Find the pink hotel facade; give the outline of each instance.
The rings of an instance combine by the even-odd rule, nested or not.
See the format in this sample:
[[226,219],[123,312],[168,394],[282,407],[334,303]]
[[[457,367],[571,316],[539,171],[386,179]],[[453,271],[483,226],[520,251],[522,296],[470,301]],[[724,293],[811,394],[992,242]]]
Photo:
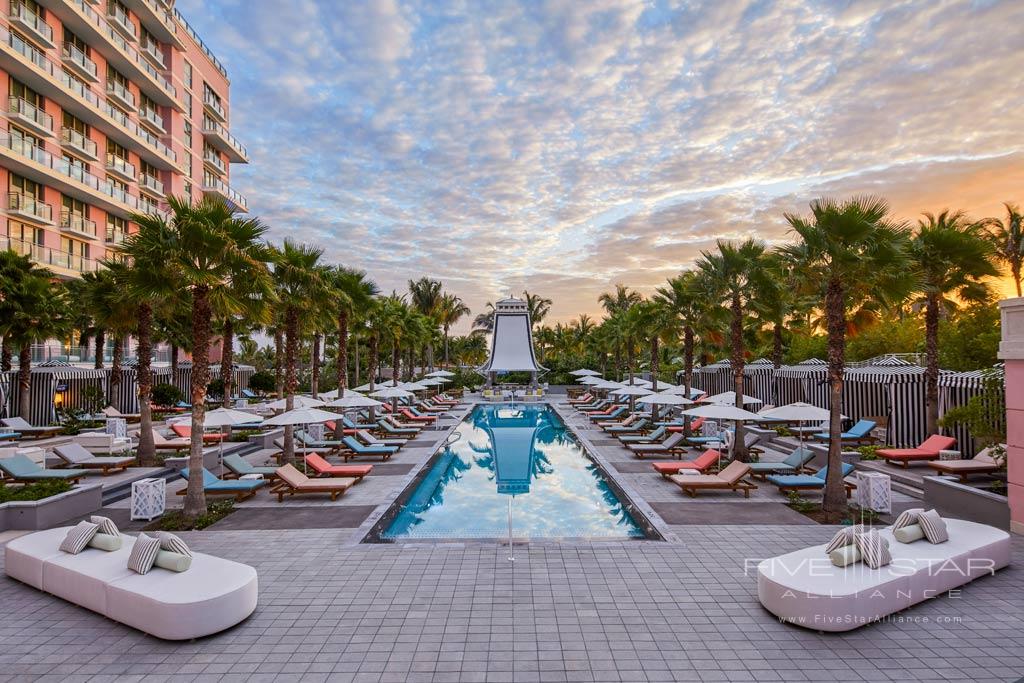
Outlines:
[[29,256],[61,277],[72,278],[96,268],[103,257],[116,258],[122,239],[136,229],[128,219],[132,212],[151,213],[166,209],[165,196],[216,196],[241,211],[247,211],[246,199],[230,187],[230,163],[247,163],[247,151],[230,133],[229,82],[226,71],[169,0],[0,0],[0,87],[5,95],[0,120],[0,249],[9,248]]

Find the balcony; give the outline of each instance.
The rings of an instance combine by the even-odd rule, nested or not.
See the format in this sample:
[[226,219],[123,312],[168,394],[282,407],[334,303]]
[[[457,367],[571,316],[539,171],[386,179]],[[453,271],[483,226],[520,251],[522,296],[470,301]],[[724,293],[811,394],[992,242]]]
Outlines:
[[217,153],[211,150],[203,150],[203,158],[205,163],[221,175],[226,175],[227,171],[227,166]]
[[212,145],[217,147],[226,154],[230,162],[239,163],[248,163],[247,149],[234,137],[230,134],[225,126],[204,115],[202,131]]
[[161,49],[159,44],[146,40],[140,44],[140,51],[142,55],[148,58],[161,70],[166,69],[164,54]]
[[162,181],[157,178],[142,172],[138,178],[140,190],[144,190],[157,195],[162,198],[164,195],[164,185]]
[[9,192],[7,206],[9,215],[14,216],[37,223],[52,225],[52,207],[32,195],[18,192]]
[[8,97],[8,118],[12,121],[20,123],[38,134],[48,137],[53,137],[53,118],[39,107],[19,97],[12,95]]
[[115,81],[108,81],[106,85],[106,90],[108,99],[112,98],[130,110],[136,108],[135,97],[124,85]]
[[137,36],[137,30],[135,26],[131,21],[127,13],[122,8],[111,2],[108,2],[106,18],[109,24],[120,31],[128,40],[135,41]]
[[163,117],[155,110],[145,107],[140,107],[138,111],[140,122],[159,132],[161,134],[166,134],[166,130]]
[[170,7],[174,3],[167,3],[160,0],[124,0],[124,4],[133,12],[139,21],[143,25],[162,42],[173,43],[180,49],[184,49],[185,44],[179,35],[179,29]]
[[81,77],[91,82],[99,82],[97,66],[79,47],[69,42],[64,42],[62,50],[62,60],[65,65]]
[[136,169],[134,165],[120,157],[114,154],[108,153],[106,157],[106,162],[105,167],[108,172],[117,176],[129,182],[134,182],[136,178]]
[[32,261],[47,268],[55,271],[59,274],[76,276],[82,273],[95,271],[99,269],[98,262],[90,258],[14,238],[0,237],[0,247],[11,250],[23,256],[29,256]]
[[229,208],[243,213],[248,212],[247,203],[245,197],[233,189],[226,183],[219,179],[204,176],[202,187],[202,191],[207,195],[219,198],[225,202]]
[[53,31],[43,18],[31,10],[25,5],[13,0],[10,4],[9,20],[12,26],[19,28],[45,47],[51,49],[57,47],[53,41]]
[[62,127],[61,132],[61,142],[62,146],[82,156],[94,161],[98,161],[97,146],[96,142],[87,137],[78,131],[66,127]]
[[60,226],[61,230],[94,239],[97,235],[97,230],[95,221],[90,220],[81,214],[73,213],[63,208],[60,215]]
[[203,103],[206,110],[214,119],[222,123],[226,123],[227,119],[226,112],[220,99],[208,92],[204,94]]
[[127,236],[128,236],[126,232],[113,227],[108,224],[106,229],[105,242],[108,246],[119,246],[123,244]]

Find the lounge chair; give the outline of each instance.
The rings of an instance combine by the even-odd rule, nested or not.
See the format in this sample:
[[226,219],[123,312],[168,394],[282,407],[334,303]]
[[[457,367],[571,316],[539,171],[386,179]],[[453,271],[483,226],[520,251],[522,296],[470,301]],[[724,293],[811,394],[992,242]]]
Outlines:
[[240,393],[241,397],[247,399],[258,399],[259,397],[257,394],[248,389],[242,389]]
[[82,432],[75,437],[75,441],[92,454],[119,455],[129,452],[132,448],[133,442],[130,437],[120,437],[102,432]]
[[684,470],[694,470],[703,473],[709,468],[720,460],[722,456],[719,451],[712,449],[708,449],[701,454],[696,458],[692,460],[673,462],[656,462],[652,463],[653,469],[664,477],[667,478]]
[[325,439],[317,440],[304,430],[295,430],[295,438],[300,441],[306,450],[313,449],[317,451],[324,451],[328,453],[334,453],[339,451],[344,447],[344,443],[339,440]]
[[625,444],[656,443],[660,442],[667,432],[667,428],[663,426],[655,429],[647,434],[616,434],[616,437]]
[[586,393],[574,399],[568,399],[567,402],[573,406],[582,405],[590,403],[593,399],[592,393]]
[[352,437],[347,436],[342,439],[347,450],[342,454],[346,462],[353,457],[380,457],[384,460],[388,460],[398,449],[392,446],[365,446]]
[[637,458],[643,458],[649,455],[680,454],[685,451],[685,447],[682,443],[684,439],[683,435],[677,433],[670,436],[664,442],[657,444],[631,444],[627,446]]
[[70,469],[62,470],[44,469],[23,454],[16,454],[9,457],[0,459],[0,470],[7,477],[17,482],[35,482],[49,480],[62,480],[76,483],[88,473],[83,469]]
[[100,469],[103,476],[123,470],[136,462],[136,458],[120,456],[108,457],[96,456],[85,448],[79,443],[73,442],[56,446],[52,449],[56,455],[68,465],[78,468],[91,469],[95,468]]
[[411,409],[416,413],[423,411],[430,413],[440,413],[447,412],[448,408],[447,406],[433,405],[427,401],[424,400],[419,402],[416,407]]
[[[813,474],[799,474],[767,475],[767,481],[779,488],[780,493],[787,493],[791,491],[812,490],[824,490],[828,469],[826,465]],[[854,465],[849,463],[843,463],[841,471],[844,479],[854,470]],[[854,484],[844,481],[847,498],[851,497],[852,491],[856,488]]]
[[[690,428],[691,434],[698,432],[703,427],[706,418],[700,417],[690,421]],[[685,432],[685,424],[681,423],[677,424],[673,424],[666,427],[668,432]]]
[[437,416],[431,415],[418,415],[414,413],[408,408],[403,408],[400,412],[405,418],[415,422],[428,423],[433,423],[437,420]]
[[10,431],[0,431],[0,441],[13,441],[18,439],[21,437],[21,433]]
[[330,463],[319,455],[314,453],[305,456],[305,463],[311,469],[320,477],[353,477],[357,482],[372,472],[374,466],[365,464],[355,465],[335,465]]
[[406,444],[407,440],[402,438],[388,438],[382,439],[374,435],[369,430],[361,429],[356,432],[356,436],[368,445],[390,446],[400,448]]
[[587,415],[590,420],[595,423],[607,422],[611,422],[619,418],[625,418],[626,414],[628,410],[626,406],[615,406],[602,411],[589,413]]
[[333,502],[356,483],[356,479],[351,477],[333,478],[321,478],[313,479],[304,474],[289,463],[278,469],[277,474],[278,478],[271,488],[271,493],[277,495],[278,502],[282,502],[285,495],[317,493],[329,493]]
[[0,419],[0,425],[20,434],[23,437],[30,437],[36,439],[49,437],[57,434],[61,431],[61,426],[54,426],[36,427],[31,425],[21,417],[8,418]]
[[393,436],[399,436],[407,438],[412,438],[416,436],[420,430],[416,428],[406,427],[396,427],[389,422],[381,418],[377,423],[382,433]]
[[752,476],[755,478],[765,479],[768,475],[777,474],[799,474],[809,461],[814,458],[814,453],[805,447],[798,447],[786,458],[780,462],[763,462],[751,463]]
[[[847,431],[840,433],[840,441],[845,444],[852,444],[871,443],[877,439],[871,433],[877,425],[875,421],[862,419]],[[819,432],[811,435],[812,439],[824,441],[830,440],[830,435],[826,432]]]
[[[294,450],[294,454],[301,455],[317,452],[317,448],[307,447],[303,445],[296,433],[293,444]],[[284,446],[284,438],[282,437],[274,440],[274,446],[280,451],[276,454],[279,460],[283,456]]]
[[127,414],[120,411],[112,406],[107,406],[100,411],[107,418],[112,418],[123,419],[128,423],[133,423],[141,421],[141,414]]
[[[191,440],[191,425],[186,423],[176,423],[169,426],[177,437]],[[227,433],[216,432],[216,433],[202,433],[202,441],[205,443],[214,444],[219,443],[229,436]]]
[[171,450],[178,451],[189,450],[191,447],[191,439],[185,439],[181,438],[169,439],[165,437],[158,431],[154,429],[152,433],[155,449],[160,450]]
[[425,425],[423,423],[405,422],[398,420],[394,415],[386,414],[381,417],[393,426],[400,429],[413,429],[418,432],[423,429]]
[[916,448],[908,449],[879,449],[876,454],[890,464],[900,463],[906,469],[911,461],[920,461],[935,460],[939,458],[939,451],[951,449],[956,442],[955,438],[938,435],[932,435]]
[[648,418],[644,417],[639,419],[628,425],[622,425],[612,426],[605,428],[605,431],[613,435],[620,434],[624,434],[641,432],[645,430],[649,422]]
[[678,485],[682,491],[691,497],[695,497],[698,491],[720,490],[743,491],[745,498],[749,498],[750,491],[757,489],[756,485],[743,479],[750,471],[749,464],[737,461],[733,461],[719,473],[714,475],[694,475],[676,474],[669,477],[670,481]]
[[1003,466],[988,454],[988,448],[970,459],[964,459],[927,462],[928,466],[942,474],[957,475],[964,483],[971,474],[989,474],[1001,470]]
[[589,414],[603,413],[607,414],[619,406],[610,402],[610,401],[606,399],[597,402],[597,403],[587,406],[578,407],[577,410],[584,413]]
[[276,476],[277,467],[263,466],[254,466],[238,454],[236,453],[223,456],[223,464],[230,472],[222,477],[228,479],[257,474],[261,475],[265,478],[271,478]]
[[370,423],[357,423],[348,417],[346,416],[341,416],[342,422],[345,428],[354,430],[365,429],[375,429],[377,425]]
[[634,413],[627,415],[622,415],[614,419],[608,419],[595,422],[595,425],[603,429],[607,429],[611,427],[616,427],[629,426],[644,418],[638,413]]
[[[202,467],[202,482],[204,493],[208,495],[233,495],[238,502],[254,496],[257,490],[268,483],[263,479],[220,479],[206,469]],[[188,467],[181,469],[181,474],[184,479],[189,480],[190,473]],[[183,487],[176,495],[185,495],[188,487]]]
[[828,421],[824,421],[816,425],[800,425],[787,427],[789,431],[797,435],[802,435],[809,436],[816,433],[825,432],[831,427]]

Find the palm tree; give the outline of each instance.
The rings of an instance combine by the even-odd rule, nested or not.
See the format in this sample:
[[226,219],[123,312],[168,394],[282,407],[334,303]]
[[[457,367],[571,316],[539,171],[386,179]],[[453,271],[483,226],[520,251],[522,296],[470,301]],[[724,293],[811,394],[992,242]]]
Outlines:
[[[349,330],[354,316],[365,311],[369,306],[373,297],[378,293],[377,285],[367,278],[366,272],[359,270],[340,266],[333,269],[328,276],[328,283],[336,300],[337,322],[336,320],[337,338],[336,379],[340,396],[348,386],[347,378],[348,360]],[[336,423],[335,438],[340,439],[343,433],[343,424],[339,419]]]
[[917,275],[925,312],[927,433],[938,433],[939,323],[943,308],[955,310],[958,302],[982,302],[991,299],[991,289],[986,279],[999,276],[999,271],[994,262],[997,256],[995,247],[986,235],[984,222],[973,222],[961,211],[951,212],[947,209],[936,216],[926,212],[910,242],[908,252]]
[[700,271],[693,270],[684,272],[668,281],[668,285],[657,289],[656,299],[662,301],[673,310],[678,317],[683,336],[684,386],[688,398],[692,387],[695,351],[695,337],[698,335],[721,342],[719,330],[722,326],[724,309],[713,303],[707,279]]
[[545,298],[540,295],[535,295],[525,290],[523,293],[532,325],[535,327],[541,324],[548,314],[553,303],[551,299]]
[[450,329],[463,317],[470,314],[470,309],[465,304],[459,296],[449,293],[445,293],[442,297],[438,310],[440,323],[442,327],[444,340],[444,363],[447,368],[450,364],[449,351],[449,341]]
[[762,325],[769,328],[772,340],[770,357],[776,369],[781,367],[784,353],[784,337],[783,330],[799,304],[795,291],[796,278],[794,264],[780,252],[773,252],[765,255],[765,266],[767,276],[774,286],[755,291],[751,301],[753,309]]
[[1015,204],[1005,203],[1006,215],[1005,220],[991,219],[985,222],[990,228],[989,235],[995,244],[997,252],[997,258],[1008,265],[1015,285],[1017,297],[1022,297],[1022,265],[1024,265],[1024,214]]
[[[411,308],[424,316],[439,323],[438,314],[443,297],[443,286],[441,282],[426,277],[422,277],[416,281],[408,280]],[[432,371],[434,366],[433,355],[433,342],[427,339],[427,363]]]
[[828,468],[822,508],[828,523],[838,522],[846,511],[846,498],[841,473],[841,416],[848,314],[861,302],[870,299],[881,302],[899,301],[912,289],[915,277],[908,265],[907,249],[908,231],[906,226],[889,218],[889,206],[883,199],[872,197],[855,197],[847,200],[819,199],[810,203],[810,217],[785,214],[787,220],[802,241],[780,250],[798,266],[804,287],[818,294],[825,312],[828,343],[828,374],[830,390],[830,414]]
[[[329,274],[326,267],[319,262],[323,254],[323,249],[293,242],[287,237],[273,259],[273,274],[277,295],[284,312],[285,358],[285,386],[286,412],[294,409],[294,397],[297,387],[297,367],[300,341],[303,325],[299,315],[307,308],[310,301],[319,301],[326,298]],[[289,463],[294,457],[294,429],[287,425],[284,434],[284,460]]]
[[486,311],[477,315],[474,319],[473,324],[473,330],[488,333],[493,331],[495,315],[495,305],[491,302],[487,302],[485,306]]
[[[730,364],[734,379],[735,405],[739,408],[743,408],[745,351],[744,332],[744,311],[750,308],[753,296],[774,286],[767,274],[764,243],[753,239],[748,239],[738,244],[718,240],[718,252],[703,252],[696,265],[708,282],[714,299],[722,303],[730,312]],[[745,461],[749,455],[745,446],[742,422],[736,421],[733,455],[736,460]]]
[[[122,368],[126,338],[133,332],[136,326],[136,307],[126,296],[122,283],[118,282],[113,271],[105,269],[82,274],[81,284],[76,289],[77,294],[82,297],[81,304],[91,312],[97,328],[113,334],[112,366],[108,390],[108,399],[112,399],[122,380]],[[97,346],[98,366],[102,367],[103,346]]]
[[149,264],[161,258],[174,286],[191,296],[191,327],[192,360],[191,397],[192,409],[191,432],[193,436],[189,457],[189,470],[197,474],[189,479],[183,510],[185,517],[193,519],[207,511],[200,472],[203,466],[203,443],[201,437],[205,416],[206,391],[210,380],[209,357],[213,318],[240,312],[244,306],[233,283],[248,279],[251,288],[267,298],[271,295],[269,272],[266,263],[272,255],[261,239],[267,230],[259,220],[238,218],[223,202],[208,197],[195,204],[185,198],[167,197],[172,216],[170,222],[154,222],[155,230],[140,232],[134,247]]

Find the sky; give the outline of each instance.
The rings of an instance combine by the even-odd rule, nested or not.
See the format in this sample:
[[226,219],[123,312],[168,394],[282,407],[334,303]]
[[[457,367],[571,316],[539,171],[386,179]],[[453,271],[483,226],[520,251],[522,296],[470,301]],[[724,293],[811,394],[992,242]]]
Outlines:
[[774,244],[790,239],[783,212],[805,213],[812,198],[870,193],[887,197],[898,217],[915,222],[923,211],[962,209],[977,217],[1001,215],[1003,201],[1024,201],[1024,2],[922,0],[637,2],[605,0],[338,2],[331,0],[178,0],[177,5],[227,68],[231,79],[231,131],[249,148],[250,164],[232,166],[232,184],[247,196],[251,213],[268,222],[272,239],[288,237],[322,246],[327,260],[365,269],[384,291],[405,291],[409,278],[435,277],[479,313],[487,302],[527,289],[554,300],[548,323],[601,313],[596,298],[619,282],[648,294],[721,239],[756,237]]

